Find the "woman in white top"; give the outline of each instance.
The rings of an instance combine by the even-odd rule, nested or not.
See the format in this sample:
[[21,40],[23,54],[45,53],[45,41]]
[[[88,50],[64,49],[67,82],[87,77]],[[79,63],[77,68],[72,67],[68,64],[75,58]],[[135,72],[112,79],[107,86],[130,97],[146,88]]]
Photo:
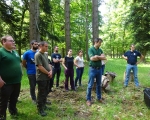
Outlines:
[[84,51],[80,50],[79,49],[78,56],[75,58],[74,63],[76,67],[76,74],[75,83],[75,87],[77,87],[77,83],[79,79],[79,86],[83,85],[81,83],[81,81],[84,69],[84,65],[83,52]]

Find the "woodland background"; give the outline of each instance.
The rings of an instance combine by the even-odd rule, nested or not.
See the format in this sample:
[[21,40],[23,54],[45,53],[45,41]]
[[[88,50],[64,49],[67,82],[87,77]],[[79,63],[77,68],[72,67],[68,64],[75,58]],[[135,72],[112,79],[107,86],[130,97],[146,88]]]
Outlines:
[[[104,40],[102,47],[104,53],[112,58],[120,58],[125,51],[129,49],[130,44],[135,43],[136,47],[145,57],[149,57],[150,41],[150,0],[87,0],[0,0],[0,38],[4,35],[9,34],[13,36],[16,42],[19,54],[23,54],[26,50],[30,48],[29,42],[34,39],[41,41],[46,40],[49,44],[49,54],[53,53],[53,47],[57,44],[63,57],[69,48],[72,48],[75,56],[78,50],[82,49],[84,51],[84,57],[88,60],[87,52],[89,47],[93,44],[93,38],[100,37]],[[106,7],[105,15],[104,13],[102,17],[102,11],[100,11],[103,3]]]

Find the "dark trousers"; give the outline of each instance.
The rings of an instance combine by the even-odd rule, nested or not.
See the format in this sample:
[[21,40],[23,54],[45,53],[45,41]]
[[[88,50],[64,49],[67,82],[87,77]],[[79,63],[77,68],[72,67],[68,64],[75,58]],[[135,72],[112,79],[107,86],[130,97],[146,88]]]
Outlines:
[[56,74],[56,87],[60,86],[59,85],[59,80],[61,71],[61,67],[59,68],[53,68],[53,72],[52,79],[50,79],[50,85],[49,89],[50,87],[50,91],[53,86],[55,77]]
[[104,75],[105,65],[103,65],[101,66],[102,74],[103,75]]
[[84,67],[79,67],[81,68],[76,68],[76,75],[75,82],[75,86],[77,86],[77,83],[79,79],[79,86],[81,86],[81,81],[84,69]]
[[38,87],[37,101],[37,106],[38,110],[42,110],[45,106],[46,102],[46,98],[48,94],[49,90],[49,80],[45,80],[43,81],[37,81]]
[[1,89],[0,87],[0,120],[5,120],[6,118],[6,114],[7,106],[8,104],[8,107],[10,114],[14,115],[17,114],[17,110],[16,106],[20,91],[21,85],[21,83],[17,83],[17,84],[4,85]]
[[65,89],[68,90],[69,90],[68,85],[69,77],[70,79],[70,83],[72,91],[73,90],[75,90],[74,82],[73,77],[74,79],[74,69],[68,69],[66,70],[65,71],[65,78],[66,76],[65,83]]
[[36,75],[35,74],[31,74],[29,75],[28,73],[28,77],[30,86],[30,93],[32,100],[36,100],[35,88],[36,86]]

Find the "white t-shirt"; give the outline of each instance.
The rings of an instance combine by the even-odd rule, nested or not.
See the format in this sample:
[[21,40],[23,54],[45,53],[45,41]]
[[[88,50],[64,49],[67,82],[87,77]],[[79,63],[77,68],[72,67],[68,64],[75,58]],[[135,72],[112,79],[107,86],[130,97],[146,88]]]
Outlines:
[[77,62],[77,66],[82,67],[84,67],[84,61],[83,57],[81,57],[77,56],[75,59]]

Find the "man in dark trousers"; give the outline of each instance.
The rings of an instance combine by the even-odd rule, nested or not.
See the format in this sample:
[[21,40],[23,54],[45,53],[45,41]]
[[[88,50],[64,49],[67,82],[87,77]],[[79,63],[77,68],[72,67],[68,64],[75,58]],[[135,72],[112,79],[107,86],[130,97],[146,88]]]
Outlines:
[[30,44],[31,45],[31,49],[26,51],[23,55],[23,59],[22,63],[25,68],[26,68],[29,81],[30,87],[30,93],[32,100],[35,105],[36,101],[36,96],[35,92],[36,82],[36,72],[35,61],[34,57],[36,52],[37,52],[38,46],[38,44],[36,40],[32,40]]
[[40,47],[39,51],[35,54],[35,58],[36,72],[36,78],[38,86],[37,102],[37,106],[38,112],[41,116],[45,116],[47,115],[45,111],[46,107],[46,100],[48,92],[49,86],[49,81],[51,77],[52,79],[52,72],[51,67],[48,60],[47,54],[44,52],[47,52],[48,48],[48,43],[44,41],[43,41],[39,43],[39,47]]
[[91,106],[91,93],[92,87],[94,83],[94,79],[96,79],[96,90],[97,98],[98,102],[103,103],[103,100],[101,94],[101,83],[102,73],[101,69],[102,63],[101,65],[101,60],[106,60],[106,58],[103,54],[103,52],[101,48],[100,47],[102,42],[103,42],[101,38],[98,38],[94,39],[94,47],[93,45],[90,49],[89,47],[88,54],[90,59],[89,68],[90,66],[89,71],[89,78],[87,90],[86,100],[87,100],[86,104],[89,106]]
[[15,42],[12,36],[8,35],[1,38],[1,42],[3,46],[4,47],[0,48],[0,120],[6,120],[6,114],[7,106],[11,115],[17,115],[18,112],[16,106],[20,91],[21,83],[22,73],[21,64],[21,60],[19,56],[16,51],[13,50],[15,46]]
[[[122,57],[127,61],[126,72],[124,86],[125,87],[129,86],[128,85],[129,78],[131,70],[133,71],[134,77],[135,86],[138,88],[139,88],[139,85],[137,73],[138,69],[137,66],[142,60],[144,58],[142,54],[139,52],[135,50],[135,46],[133,44],[130,46],[130,50],[124,53],[124,55]],[[137,60],[138,55],[140,58],[139,63]]]
[[51,81],[50,82],[50,92],[53,90],[51,88],[53,87],[55,76],[56,74],[56,87],[59,87],[59,80],[61,72],[61,68],[60,64],[62,61],[61,55],[58,53],[58,46],[55,46],[54,49],[54,53],[52,53],[51,58],[53,69],[53,76]]

